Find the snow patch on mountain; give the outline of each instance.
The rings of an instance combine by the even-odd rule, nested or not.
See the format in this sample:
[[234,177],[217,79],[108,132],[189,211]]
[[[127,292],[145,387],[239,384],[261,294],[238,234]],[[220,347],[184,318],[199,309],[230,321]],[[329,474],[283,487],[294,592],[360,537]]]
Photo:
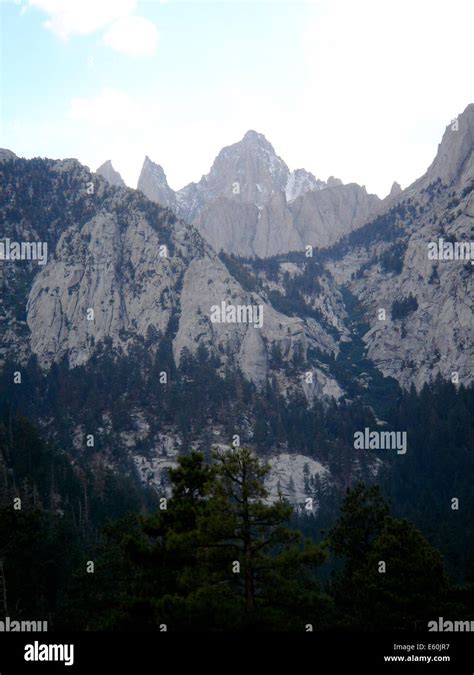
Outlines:
[[297,169],[289,174],[288,181],[285,189],[285,193],[287,202],[293,201],[303,194],[309,191],[325,189],[328,185],[316,178],[313,174],[303,169]]

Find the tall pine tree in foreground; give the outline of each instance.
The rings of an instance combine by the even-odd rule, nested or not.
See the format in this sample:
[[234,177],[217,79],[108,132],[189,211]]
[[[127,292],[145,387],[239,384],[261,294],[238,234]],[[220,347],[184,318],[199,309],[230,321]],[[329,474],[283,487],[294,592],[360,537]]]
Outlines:
[[167,509],[144,521],[145,532],[154,539],[154,553],[171,573],[167,593],[156,601],[156,616],[176,628],[221,630],[230,629],[302,629],[305,624],[314,621],[315,612],[324,611],[326,603],[316,580],[315,570],[324,560],[323,550],[310,542],[301,542],[299,533],[286,527],[293,508],[282,499],[270,504],[264,482],[270,466],[261,463],[249,449],[238,449],[214,455],[214,463],[211,467],[205,466],[203,456],[196,452],[180,459],[179,468],[170,472],[173,490]]
[[319,614],[327,608],[316,579],[316,569],[326,559],[323,550],[309,541],[302,542],[300,533],[287,527],[293,511],[292,506],[280,497],[272,503],[268,500],[269,494],[264,485],[265,478],[270,470],[269,465],[262,463],[247,447],[215,454],[216,478],[208,510],[200,523],[202,542],[201,557],[211,569],[219,571],[235,604],[240,608],[241,626],[250,628],[303,629],[304,624],[319,621]]

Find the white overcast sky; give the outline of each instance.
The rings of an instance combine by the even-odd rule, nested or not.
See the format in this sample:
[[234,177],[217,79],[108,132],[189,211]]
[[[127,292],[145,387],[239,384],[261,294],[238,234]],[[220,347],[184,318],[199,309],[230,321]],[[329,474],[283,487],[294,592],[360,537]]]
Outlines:
[[183,2],[176,0],[2,0],[1,5],[2,42],[1,85],[1,145],[23,156],[76,157],[93,169],[109,158],[130,186],[135,186],[145,153],[163,166],[171,186],[176,189],[206,173],[220,148],[238,141],[249,128],[264,133],[291,169],[303,167],[325,180],[330,174],[362,185],[384,197],[395,179],[405,187],[424,172],[433,159],[445,128],[474,98],[473,56],[474,0],[396,0],[239,1],[225,0]]

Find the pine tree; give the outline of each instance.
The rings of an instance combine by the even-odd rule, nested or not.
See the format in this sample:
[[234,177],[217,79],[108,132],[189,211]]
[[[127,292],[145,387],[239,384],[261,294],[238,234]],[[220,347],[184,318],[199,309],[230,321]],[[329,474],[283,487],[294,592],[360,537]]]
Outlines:
[[448,588],[441,554],[432,547],[414,526],[406,521],[393,519],[377,485],[369,488],[360,483],[351,490],[347,491],[339,519],[328,534],[327,541],[335,556],[344,561],[344,568],[335,575],[331,587],[338,607],[346,621],[359,627],[382,628],[415,628],[415,621],[440,615]]
[[270,469],[269,465],[261,463],[247,447],[215,455],[217,467],[214,490],[205,519],[201,525],[202,531],[211,541],[207,547],[208,559],[214,559],[220,566],[238,563],[241,571],[230,579],[230,586],[241,602],[244,612],[244,624],[250,626],[289,626],[299,617],[294,607],[299,604],[299,610],[321,600],[319,590],[311,574],[323,561],[325,557],[321,549],[310,542],[301,543],[301,534],[286,527],[286,523],[290,520],[293,510],[290,504],[282,499],[269,503],[264,481]]
[[425,628],[429,620],[445,614],[446,598],[448,587],[448,581],[444,571],[442,555],[432,547],[414,525],[406,521],[387,517],[382,530],[369,549],[367,556],[354,575],[353,582],[353,601],[358,625],[369,626],[375,628],[415,628],[418,621]]

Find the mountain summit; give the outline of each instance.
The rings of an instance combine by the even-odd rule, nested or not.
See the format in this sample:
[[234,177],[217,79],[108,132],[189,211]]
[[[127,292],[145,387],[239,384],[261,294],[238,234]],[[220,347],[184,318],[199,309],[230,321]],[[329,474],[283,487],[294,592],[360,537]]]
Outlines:
[[223,196],[233,199],[238,199],[246,203],[261,206],[269,201],[276,192],[283,192],[287,185],[290,172],[286,164],[276,153],[273,147],[263,134],[252,131],[248,131],[240,142],[222,149],[214,162],[208,175],[202,178],[199,185],[205,201],[211,200]]

